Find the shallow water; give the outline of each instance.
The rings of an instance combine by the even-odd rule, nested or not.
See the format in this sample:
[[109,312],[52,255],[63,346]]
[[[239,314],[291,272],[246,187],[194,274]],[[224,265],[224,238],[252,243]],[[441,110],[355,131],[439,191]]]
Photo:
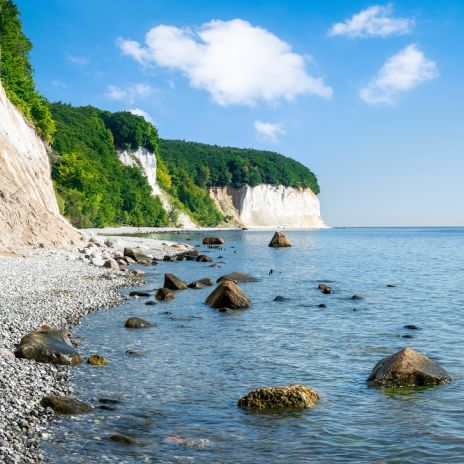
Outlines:
[[[464,344],[464,229],[446,228],[403,229],[337,229],[308,232],[287,232],[294,248],[274,249],[267,247],[272,232],[244,231],[220,232],[227,241],[222,250],[207,250],[214,261],[225,261],[221,269],[212,269],[208,263],[184,262],[148,267],[144,289],[152,290],[162,285],[164,272],[172,272],[188,282],[203,277],[216,278],[230,271],[249,272],[263,281],[241,285],[252,301],[252,308],[231,314],[218,312],[202,304],[213,288],[176,292],[176,300],[146,307],[144,298],[130,299],[116,310],[88,315],[73,332],[80,340],[81,354],[99,353],[109,359],[109,366],[95,369],[85,364],[74,369],[74,383],[82,398],[98,406],[97,398],[119,399],[113,411],[96,409],[89,415],[58,420],[52,424],[52,438],[44,443],[44,455],[53,463],[271,463],[462,463],[464,459]],[[444,386],[419,390],[382,391],[366,387],[366,378],[378,360],[408,345],[440,363],[456,380]],[[238,399],[256,386],[304,383],[318,391],[322,399],[313,410],[265,414],[242,411],[236,405]],[[124,321],[132,315],[150,320],[155,327],[138,330],[124,329]],[[116,432],[140,440],[138,445],[124,446],[107,438]],[[206,233],[160,236],[197,244]],[[335,294],[323,296],[317,288],[318,282],[330,282]],[[126,350],[148,351],[146,356],[135,357],[124,354]],[[180,444],[172,436],[193,440],[194,448]],[[402,327],[406,324],[416,324],[421,330],[409,331]],[[290,301],[273,302],[277,295],[288,296]],[[354,294],[364,297],[361,301],[350,300]],[[400,337],[410,332],[414,339]],[[271,267],[277,271],[269,276]]]

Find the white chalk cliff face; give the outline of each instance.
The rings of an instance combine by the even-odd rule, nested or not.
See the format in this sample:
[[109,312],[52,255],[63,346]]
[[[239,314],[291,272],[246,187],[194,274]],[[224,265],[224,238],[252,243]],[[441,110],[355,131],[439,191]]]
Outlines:
[[320,215],[320,205],[318,197],[309,189],[301,189],[290,187],[261,184],[254,187],[247,185],[240,188],[226,187],[210,189],[210,194],[223,214],[232,218],[235,223],[250,228],[323,228],[327,227]]
[[60,216],[51,180],[49,159],[45,145],[35,131],[31,124],[27,122],[22,114],[8,99],[0,81],[0,251],[17,251],[23,247],[34,246],[41,244],[45,246],[62,246],[69,245],[72,241],[80,239],[81,235],[65,219]]
[[[155,154],[143,147],[140,147],[135,150],[130,150],[118,151],[119,158],[122,163],[129,166],[137,166],[145,176],[152,190],[152,194],[159,197],[164,209],[169,212],[173,209],[169,197],[158,185],[156,179],[156,168],[157,166]],[[188,215],[178,210],[178,222],[181,227],[188,228],[197,228],[197,226]]]

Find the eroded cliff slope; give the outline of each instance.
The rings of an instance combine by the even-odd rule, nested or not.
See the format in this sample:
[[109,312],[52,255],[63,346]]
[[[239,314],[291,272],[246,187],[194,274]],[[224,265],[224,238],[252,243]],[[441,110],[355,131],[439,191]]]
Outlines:
[[80,238],[80,234],[64,219],[60,216],[50,175],[50,165],[45,145],[21,113],[8,99],[0,81],[0,251],[16,251],[24,247],[42,244],[46,246],[65,246]]

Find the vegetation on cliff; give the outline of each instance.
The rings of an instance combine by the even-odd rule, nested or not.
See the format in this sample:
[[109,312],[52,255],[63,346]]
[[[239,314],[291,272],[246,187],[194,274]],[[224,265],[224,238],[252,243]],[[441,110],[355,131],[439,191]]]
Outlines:
[[22,111],[26,118],[32,122],[41,136],[47,141],[51,141],[55,128],[55,124],[50,113],[47,102],[36,90],[33,78],[33,70],[29,60],[29,54],[32,48],[32,44],[22,31],[22,24],[19,18],[19,12],[15,4],[10,0],[0,0],[0,78],[6,93],[11,102]]

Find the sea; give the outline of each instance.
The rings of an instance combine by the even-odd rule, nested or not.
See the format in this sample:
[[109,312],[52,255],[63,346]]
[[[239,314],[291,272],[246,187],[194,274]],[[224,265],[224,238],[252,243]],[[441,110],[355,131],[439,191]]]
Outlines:
[[[164,262],[139,268],[146,272],[144,285],[140,288],[153,294],[162,284],[167,271],[188,282],[205,277],[215,279],[232,271],[254,274],[260,281],[240,285],[251,301],[250,309],[222,313],[205,305],[204,301],[214,287],[177,291],[174,300],[146,306],[147,298],[129,298],[117,308],[87,315],[73,331],[82,355],[101,354],[110,364],[100,368],[83,364],[73,369],[72,384],[81,399],[96,407],[90,414],[54,419],[42,448],[45,458],[54,463],[225,463],[229,464],[308,463],[464,463],[464,228],[336,228],[327,230],[285,231],[294,246],[280,249],[267,247],[274,231],[214,231],[226,241],[222,247],[213,250],[200,245],[207,232],[156,234],[150,236],[198,245],[220,268],[192,261]],[[433,388],[383,389],[370,388],[366,381],[377,361],[406,347],[413,348],[441,365],[454,379],[450,383]],[[255,387],[306,384],[318,392],[321,398],[312,410],[260,412],[238,409],[237,401]],[[138,316],[154,324],[151,328],[135,330],[123,327],[127,317]],[[109,438],[120,434],[135,441],[126,445]],[[319,282],[332,286],[333,293],[325,296],[318,288]],[[127,355],[128,350],[144,352],[142,356]],[[404,328],[412,323],[418,330]],[[273,301],[279,295],[283,301]]]

